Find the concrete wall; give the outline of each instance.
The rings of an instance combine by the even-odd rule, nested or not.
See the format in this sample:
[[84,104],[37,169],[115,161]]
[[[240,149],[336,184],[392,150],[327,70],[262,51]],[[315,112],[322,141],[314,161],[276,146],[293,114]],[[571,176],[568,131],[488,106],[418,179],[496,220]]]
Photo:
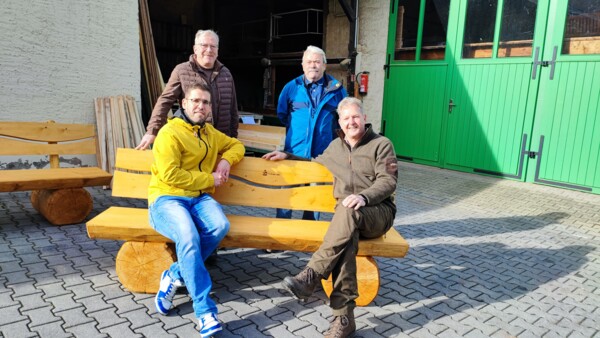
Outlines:
[[389,8],[390,6],[389,1],[373,0],[359,0],[359,18],[356,72],[369,71],[369,89],[368,94],[362,97],[368,122],[373,124],[373,127],[376,132],[380,131],[381,125],[383,101],[383,94],[385,74],[383,67],[386,61]]
[[[349,28],[349,21],[342,9],[338,0],[329,0],[329,10],[325,22],[325,39],[323,48],[325,51],[328,59],[339,58],[348,58]],[[347,77],[348,71],[337,64],[327,64],[327,73],[331,75],[341,82],[344,87],[348,88]]]
[[[389,8],[389,2],[378,0],[358,0],[358,40],[355,72],[369,71],[370,75],[368,95],[358,97],[363,100],[368,122],[373,124],[374,131],[379,132],[381,128],[384,80],[385,74],[383,67],[386,61]],[[329,11],[326,22],[326,32],[325,49],[328,58],[348,58],[349,28],[349,22],[337,0],[329,0]],[[327,72],[340,80],[347,87],[346,70],[337,65],[328,65]]]
[[3,0],[0,9],[0,99],[0,120],[33,121],[54,120],[67,123],[95,123],[93,99],[100,96],[128,94],[140,101],[140,71],[138,13],[138,0],[69,0],[65,1],[43,0],[24,1],[20,0]]

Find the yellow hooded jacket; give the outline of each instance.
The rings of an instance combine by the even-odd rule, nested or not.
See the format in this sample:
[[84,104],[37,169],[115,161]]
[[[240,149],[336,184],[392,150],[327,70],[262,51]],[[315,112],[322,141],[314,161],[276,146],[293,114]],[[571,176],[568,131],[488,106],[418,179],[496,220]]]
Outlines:
[[245,147],[239,140],[229,137],[208,124],[202,126],[192,125],[180,118],[172,118],[160,130],[155,140],[153,148],[154,161],[151,167],[151,176],[148,201],[150,206],[161,195],[192,197],[196,197],[203,193],[211,193],[215,191],[213,174],[219,155],[233,166],[243,158],[245,151]]

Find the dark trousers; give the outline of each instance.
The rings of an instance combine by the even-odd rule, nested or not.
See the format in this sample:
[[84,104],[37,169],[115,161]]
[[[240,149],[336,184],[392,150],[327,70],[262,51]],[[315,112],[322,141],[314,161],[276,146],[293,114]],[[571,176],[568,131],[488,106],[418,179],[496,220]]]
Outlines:
[[359,238],[374,238],[379,237],[386,233],[393,224],[396,210],[391,205],[384,203],[372,206],[361,207],[358,211],[345,207],[341,203],[337,203],[334,214],[321,246],[313,255],[307,265],[325,278],[332,274],[333,289],[330,298],[330,305],[334,316],[346,315],[353,311],[355,304],[354,300],[358,297],[356,257]]

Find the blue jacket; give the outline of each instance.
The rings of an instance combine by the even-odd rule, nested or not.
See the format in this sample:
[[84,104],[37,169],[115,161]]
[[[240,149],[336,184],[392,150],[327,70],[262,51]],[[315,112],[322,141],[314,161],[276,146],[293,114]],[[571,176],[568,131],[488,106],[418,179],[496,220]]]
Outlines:
[[314,108],[304,81],[304,75],[299,76],[285,85],[279,97],[277,112],[278,117],[285,127],[287,131],[284,150],[300,157],[307,158],[313,158],[323,153],[332,140],[336,137],[335,130],[339,128],[337,112],[337,106],[341,100],[347,96],[347,92],[340,82],[328,74],[324,74],[325,79],[322,97],[318,106]]

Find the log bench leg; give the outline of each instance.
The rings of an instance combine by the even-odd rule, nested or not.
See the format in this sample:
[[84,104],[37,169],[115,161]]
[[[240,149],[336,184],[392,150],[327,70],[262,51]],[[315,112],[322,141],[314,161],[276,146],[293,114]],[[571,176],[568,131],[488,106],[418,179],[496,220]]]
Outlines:
[[140,293],[157,293],[159,286],[161,273],[168,268],[176,259],[175,245],[171,243],[126,241],[119,251],[116,258],[116,273],[122,285],[130,291]]
[[[374,258],[370,256],[356,256],[357,264],[357,277],[359,297],[355,301],[357,306],[366,306],[372,302],[378,293],[380,282],[380,276],[377,264]],[[323,288],[328,297],[329,297],[332,291],[332,281],[331,276],[326,280],[322,280],[322,284]]]
[[74,224],[83,222],[92,209],[93,201],[89,192],[83,188],[72,188],[68,189],[56,189],[34,190],[31,195],[31,202],[33,207],[53,225],[59,225]]

